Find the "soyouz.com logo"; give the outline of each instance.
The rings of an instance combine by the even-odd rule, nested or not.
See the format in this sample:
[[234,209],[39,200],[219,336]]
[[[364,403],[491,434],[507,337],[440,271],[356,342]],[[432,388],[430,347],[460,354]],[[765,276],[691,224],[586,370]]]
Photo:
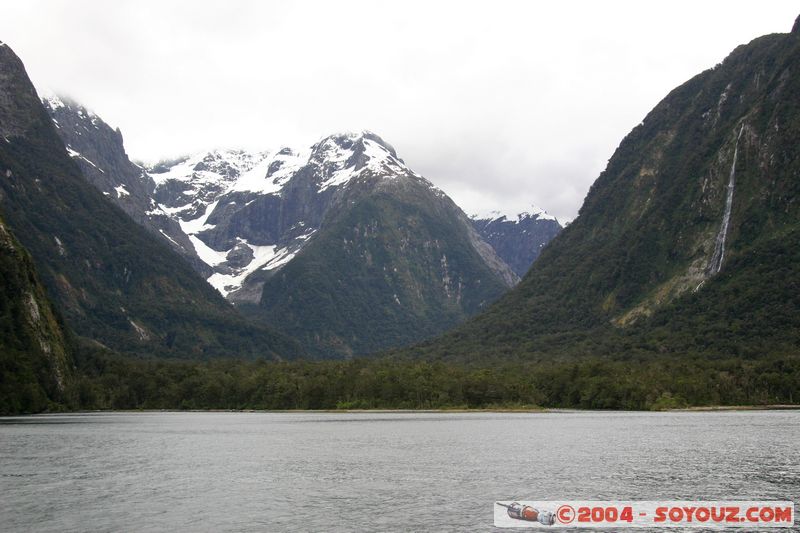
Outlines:
[[497,501],[494,506],[494,526],[499,527],[517,527],[588,528],[657,527],[739,528],[794,527],[794,503],[790,501]]

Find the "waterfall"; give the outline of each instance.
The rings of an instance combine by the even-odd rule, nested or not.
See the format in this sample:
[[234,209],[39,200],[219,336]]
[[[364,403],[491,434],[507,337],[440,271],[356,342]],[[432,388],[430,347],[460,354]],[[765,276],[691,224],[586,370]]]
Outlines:
[[715,240],[715,247],[708,268],[709,274],[713,275],[719,273],[724,258],[725,250],[725,245],[731,214],[733,200],[735,181],[735,171],[738,152],[738,144],[744,128],[743,124],[737,137],[733,157],[727,189],[726,203],[721,226],[719,231]]

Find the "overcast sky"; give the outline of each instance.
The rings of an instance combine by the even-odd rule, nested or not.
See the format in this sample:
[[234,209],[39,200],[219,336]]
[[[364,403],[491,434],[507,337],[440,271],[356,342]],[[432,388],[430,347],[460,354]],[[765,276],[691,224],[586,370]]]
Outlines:
[[800,10],[797,1],[526,1],[285,1],[70,1],[0,0],[0,37],[19,54],[36,86],[71,96],[122,130],[130,157],[148,161],[216,147],[258,149],[307,145],[332,132],[371,129],[393,145],[407,164],[447,192],[467,212],[501,209],[517,213],[533,202],[563,220],[573,219],[588,190],[625,134],[674,87],[719,62],[736,46],[766,33],[788,32]]

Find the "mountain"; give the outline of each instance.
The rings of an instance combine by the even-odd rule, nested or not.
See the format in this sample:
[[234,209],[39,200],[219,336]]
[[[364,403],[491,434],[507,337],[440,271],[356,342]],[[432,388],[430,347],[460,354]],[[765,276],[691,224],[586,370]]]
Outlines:
[[518,280],[512,271],[477,234],[465,214],[439,189],[404,165],[390,146],[372,134],[330,136],[313,147],[308,163],[298,174],[304,187],[332,193],[319,229],[295,259],[274,275],[264,279],[259,313],[321,353],[332,352],[347,356],[363,354],[390,346],[397,346],[437,334],[484,308]]
[[475,214],[470,217],[474,228],[483,238],[512,269],[519,277],[523,276],[538,257],[543,247],[561,231],[562,227],[556,219],[534,205],[531,210],[513,215],[505,214],[499,211],[493,211],[483,214]]
[[46,292],[39,280],[29,254],[19,243],[0,217],[0,414],[41,411],[52,403],[64,400],[68,382],[72,374],[70,351],[63,325],[57,313],[46,296]]
[[30,253],[40,277],[67,324],[77,334],[123,353],[188,357],[234,356],[295,357],[299,352],[298,346],[283,336],[246,321],[168,246],[138,225],[86,180],[78,165],[68,153],[50,117],[42,105],[19,59],[6,44],[0,44],[0,176],[0,207],[5,215],[6,224]]
[[519,285],[483,314],[440,339],[413,350],[417,355],[474,359],[496,356],[551,357],[558,354],[678,354],[756,356],[797,352],[800,345],[800,155],[796,147],[800,134],[800,21],[789,34],[767,35],[735,49],[722,63],[702,73],[672,91],[626,136],[589,192],[577,218],[549,244]]
[[432,336],[477,312],[519,280],[474,229],[468,218],[444,193],[405,165],[392,146],[372,132],[365,132],[330,135],[304,151],[288,148],[254,154],[238,151],[218,151],[162,163],[147,170],[156,182],[155,200],[161,209],[175,217],[194,245],[198,254],[215,271],[208,281],[244,311],[300,339],[309,350],[321,356],[351,356]]

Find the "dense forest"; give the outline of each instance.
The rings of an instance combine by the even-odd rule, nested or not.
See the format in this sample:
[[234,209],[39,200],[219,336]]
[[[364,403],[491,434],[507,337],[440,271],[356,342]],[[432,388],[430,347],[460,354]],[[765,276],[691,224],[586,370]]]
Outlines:
[[43,410],[146,409],[392,409],[509,408],[664,409],[693,406],[793,404],[800,396],[800,357],[771,357],[755,360],[739,358],[704,359],[689,357],[585,358],[573,361],[500,363],[490,366],[409,360],[365,359],[342,361],[289,362],[224,360],[195,362],[175,360],[147,360],[124,358],[97,349],[83,348],[77,362],[76,376],[69,386],[64,403],[42,405],[43,398],[20,393],[9,395],[16,403],[0,405],[3,413],[32,412]]

